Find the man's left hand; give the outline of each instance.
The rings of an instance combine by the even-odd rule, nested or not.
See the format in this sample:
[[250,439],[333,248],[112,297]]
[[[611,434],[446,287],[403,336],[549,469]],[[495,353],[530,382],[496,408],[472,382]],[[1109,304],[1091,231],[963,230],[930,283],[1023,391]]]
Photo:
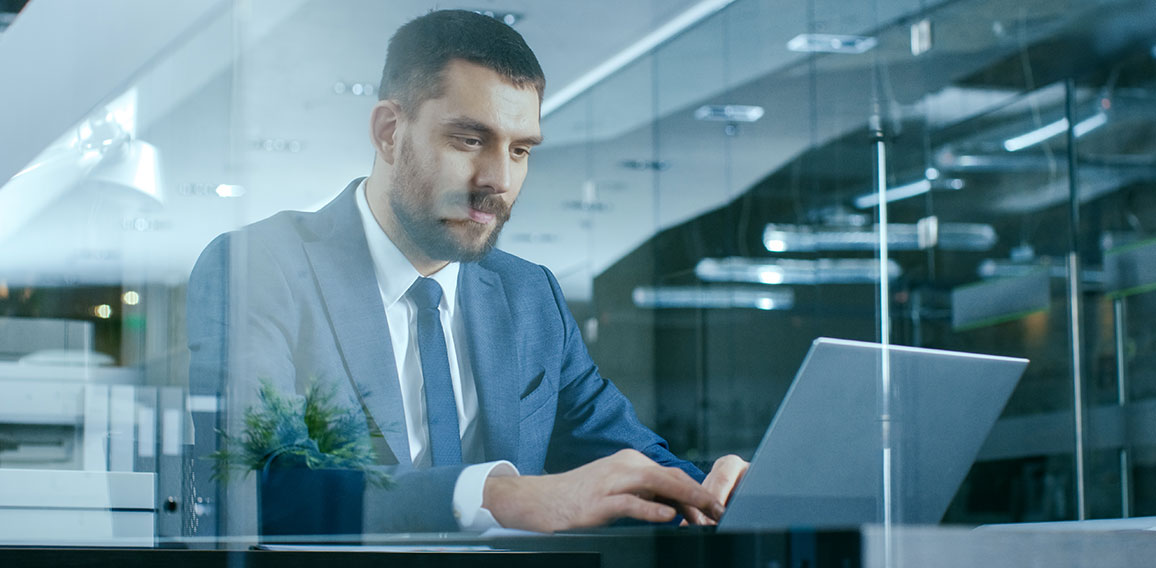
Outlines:
[[[716,460],[710,472],[705,479],[702,485],[722,503],[727,504],[734,489],[749,467],[749,463],[736,455],[727,455]],[[696,508],[683,506],[684,518],[683,524],[713,525],[717,522]]]

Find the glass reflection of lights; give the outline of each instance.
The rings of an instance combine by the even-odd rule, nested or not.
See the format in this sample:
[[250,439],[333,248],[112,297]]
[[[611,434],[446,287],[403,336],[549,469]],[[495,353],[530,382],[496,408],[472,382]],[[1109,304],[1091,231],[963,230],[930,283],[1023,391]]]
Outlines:
[[[734,282],[759,283],[771,285],[789,284],[872,284],[879,280],[879,262],[875,259],[829,259],[805,260],[779,259],[775,260],[737,257],[719,259],[707,258],[699,261],[695,269],[696,276],[706,282]],[[893,260],[889,260],[887,271],[889,280],[896,280],[901,274],[901,267]]]
[[[1008,152],[1015,152],[1036,145],[1064,133],[1068,128],[1069,123],[1066,117],[1021,135],[1006,140],[1003,145]],[[1078,138],[1108,123],[1108,116],[1103,112],[1098,112],[1092,116],[1077,123],[1073,129],[1074,136]]]
[[755,287],[660,286],[656,287],[636,287],[631,294],[635,307],[654,309],[677,308],[731,309],[786,310],[794,306],[794,292],[789,289],[770,289]]
[[[771,223],[765,227],[763,241],[767,251],[776,252],[861,251],[875,250],[878,246],[879,232],[877,228],[814,226]],[[895,250],[923,250],[936,246],[943,250],[984,251],[989,250],[999,241],[994,229],[991,225],[976,223],[926,223],[922,224],[888,224],[888,246]]]

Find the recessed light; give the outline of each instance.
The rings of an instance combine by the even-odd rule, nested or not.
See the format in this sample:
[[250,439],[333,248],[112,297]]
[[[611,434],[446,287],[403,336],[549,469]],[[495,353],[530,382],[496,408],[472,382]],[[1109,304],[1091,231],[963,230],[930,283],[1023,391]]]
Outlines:
[[670,165],[668,161],[654,160],[625,160],[619,163],[627,169],[638,170],[647,170],[662,171],[669,169]]
[[488,10],[473,10],[475,13],[489,17],[502,22],[511,27],[523,19],[523,14],[515,12]]
[[264,139],[258,139],[253,142],[254,149],[270,152],[280,152],[299,153],[303,148],[304,144],[302,140],[288,139],[279,139],[268,138]]
[[696,110],[694,115],[697,120],[708,121],[741,122],[754,122],[760,119],[765,113],[763,107],[752,105],[703,105]]
[[787,47],[790,51],[801,52],[833,53],[852,54],[861,54],[877,46],[877,41],[874,37],[832,34],[804,33],[793,38],[788,42]]
[[372,96],[376,93],[376,88],[375,84],[369,82],[363,83],[347,83],[343,81],[336,81],[333,86],[333,92],[337,95],[344,95],[349,94],[355,96]]
[[244,195],[246,191],[243,186],[228,184],[219,184],[214,191],[217,196],[225,198],[240,197]]

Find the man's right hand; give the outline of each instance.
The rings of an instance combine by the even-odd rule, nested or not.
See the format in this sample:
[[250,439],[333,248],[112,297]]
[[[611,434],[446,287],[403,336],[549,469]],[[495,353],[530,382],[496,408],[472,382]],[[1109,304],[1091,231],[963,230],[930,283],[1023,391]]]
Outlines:
[[623,450],[565,473],[550,475],[488,478],[484,490],[483,505],[503,527],[545,532],[603,525],[620,518],[632,518],[649,522],[667,522],[673,520],[678,512],[701,511],[713,522],[721,516],[724,506],[715,496],[680,469],[661,466],[636,450]]

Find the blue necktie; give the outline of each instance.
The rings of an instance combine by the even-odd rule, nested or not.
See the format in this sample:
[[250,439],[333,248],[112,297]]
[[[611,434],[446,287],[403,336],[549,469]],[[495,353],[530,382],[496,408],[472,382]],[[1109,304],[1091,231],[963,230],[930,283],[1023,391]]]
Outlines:
[[429,278],[419,277],[407,293],[417,306],[417,337],[423,377],[429,432],[430,451],[433,466],[456,465],[462,462],[457,410],[451,378],[447,348],[439,314],[439,306],[443,291],[436,281]]

